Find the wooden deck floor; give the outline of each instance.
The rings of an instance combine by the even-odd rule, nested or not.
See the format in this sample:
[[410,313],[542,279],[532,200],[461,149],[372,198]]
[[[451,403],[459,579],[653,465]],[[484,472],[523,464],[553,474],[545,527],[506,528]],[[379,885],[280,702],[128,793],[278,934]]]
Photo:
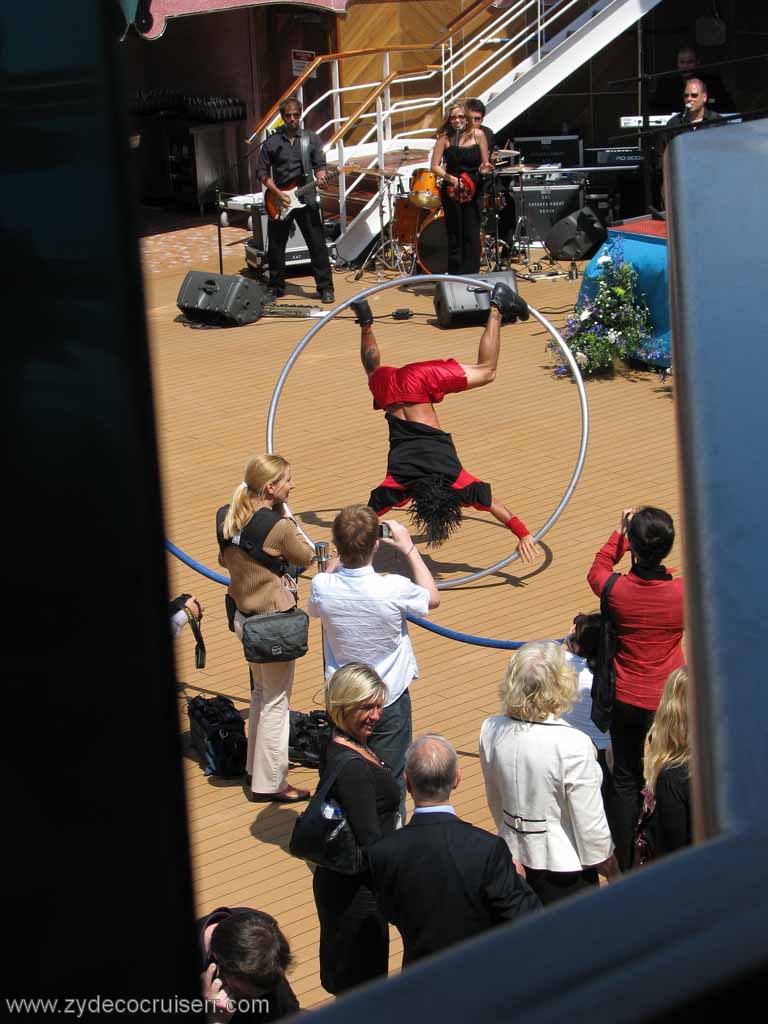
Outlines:
[[[237,329],[193,330],[174,322],[179,285],[187,269],[218,269],[215,228],[206,225],[142,241],[167,531],[168,537],[202,563],[216,567],[214,510],[229,499],[249,455],[264,449],[267,406],[278,374],[308,321],[266,319]],[[679,514],[672,389],[651,373],[633,372],[587,383],[592,432],[584,472],[569,507],[544,541],[544,558],[530,569],[516,563],[472,586],[445,592],[434,621],[457,630],[509,640],[563,636],[574,613],[597,606],[584,578],[592,558],[627,504],[652,503]],[[555,379],[542,328],[532,322],[504,328],[499,374],[493,386],[446,400],[439,410],[444,428],[452,431],[465,466],[494,485],[494,492],[536,529],[547,519],[567,484],[577,454],[579,418],[576,388],[569,380]],[[277,417],[276,449],[291,461],[297,485],[290,503],[313,540],[329,539],[334,511],[347,503],[364,500],[385,473],[386,433],[381,413],[374,412],[358,360],[358,329],[349,318],[320,331],[288,378]],[[250,805],[238,784],[204,777],[197,761],[186,757],[190,837],[199,913],[221,905],[248,905],[274,914],[290,940],[297,962],[290,979],[303,1007],[315,1006],[328,998],[318,983],[318,930],[308,868],[285,852],[296,808]],[[497,710],[497,688],[506,664],[506,652],[463,645],[412,627],[421,676],[412,687],[415,735],[432,730],[447,735],[460,750],[463,780],[455,801],[459,814],[477,825],[491,827],[478,763],[477,740],[482,719]],[[196,672],[188,630],[177,643],[180,719],[186,731],[183,697],[201,692],[229,694],[243,710],[248,700],[247,668],[224,616],[223,589],[170,558],[171,591],[192,591],[204,601],[208,666]],[[479,328],[443,331],[430,324],[431,298],[391,289],[373,300],[376,315],[406,306],[421,314],[406,322],[383,321],[375,327],[385,361],[395,363],[453,355],[467,363],[475,357]],[[483,514],[471,512],[459,536],[427,560],[438,578],[445,579],[492,564],[511,550],[509,534]],[[319,703],[322,679],[318,626],[313,622],[310,653],[298,663],[292,706],[306,711]],[[521,294],[539,310],[562,310],[551,319],[562,324],[579,284],[562,280],[520,284]],[[225,230],[225,273],[236,273],[244,266],[237,228]],[[375,277],[355,283],[350,272],[335,277],[337,297],[348,298]],[[314,773],[297,768],[290,777],[295,785],[313,785]],[[393,933],[391,968],[398,969],[401,945]],[[310,295],[312,279],[296,277],[291,282]],[[301,600],[306,603],[309,580],[301,583]],[[678,548],[668,562],[680,565]]]

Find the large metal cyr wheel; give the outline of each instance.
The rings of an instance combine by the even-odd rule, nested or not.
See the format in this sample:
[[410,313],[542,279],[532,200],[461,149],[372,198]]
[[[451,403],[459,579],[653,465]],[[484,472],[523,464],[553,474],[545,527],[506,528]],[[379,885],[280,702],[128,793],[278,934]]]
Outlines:
[[[282,369],[275,385],[269,407],[266,432],[266,448],[271,454],[274,450],[275,420],[280,398],[288,375],[301,354],[314,337],[337,316],[356,302],[392,288],[400,288],[407,284],[445,281],[464,284],[474,288],[483,288],[490,292],[494,285],[485,281],[480,277],[475,278],[456,275],[438,274],[429,274],[416,277],[402,277],[376,284],[341,303],[314,324],[297,344]],[[530,313],[550,335],[560,348],[570,369],[578,390],[581,418],[580,440],[575,466],[567,486],[556,507],[544,524],[533,536],[536,542],[540,541],[549,531],[562,514],[570,499],[581,475],[586,454],[589,432],[589,411],[583,379],[576,361],[561,335],[534,307],[529,306]],[[512,554],[477,572],[436,584],[439,589],[448,589],[475,582],[499,570],[520,557],[516,549]]]

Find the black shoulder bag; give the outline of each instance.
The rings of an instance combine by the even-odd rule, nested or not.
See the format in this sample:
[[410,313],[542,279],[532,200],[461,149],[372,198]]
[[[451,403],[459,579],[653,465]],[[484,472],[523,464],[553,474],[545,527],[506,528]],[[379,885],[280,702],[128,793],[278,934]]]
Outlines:
[[615,685],[616,677],[614,661],[617,645],[616,627],[608,603],[608,598],[615,583],[621,574],[613,572],[606,582],[600,597],[601,629],[591,691],[592,704],[591,719],[600,731],[605,732],[609,729],[615,696]]
[[350,751],[348,756],[339,758],[335,767],[322,778],[306,809],[296,820],[289,844],[289,853],[293,856],[344,875],[359,875],[366,867],[362,849],[358,844],[341,807],[335,801],[327,799],[329,792],[345,765],[358,756]]

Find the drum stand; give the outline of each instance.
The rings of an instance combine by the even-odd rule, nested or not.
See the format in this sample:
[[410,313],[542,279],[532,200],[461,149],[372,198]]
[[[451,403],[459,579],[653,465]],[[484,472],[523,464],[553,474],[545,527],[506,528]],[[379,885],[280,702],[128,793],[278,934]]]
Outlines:
[[[482,253],[482,260],[487,272],[498,272],[504,269],[503,263],[509,264],[509,246],[499,235],[500,215],[499,200],[500,194],[497,187],[498,173],[495,168],[491,171],[490,182],[490,189],[486,194],[490,199],[490,210],[486,207],[484,212],[483,227],[485,234],[485,240]],[[489,235],[486,229],[492,222],[494,231]],[[507,252],[503,261],[502,257],[502,246]]]
[[[415,265],[415,252],[410,252],[392,237],[393,215],[391,191],[396,179],[394,175],[387,175],[380,173],[379,205],[380,227],[380,238],[369,252],[364,262],[354,276],[355,281],[360,280],[370,264],[372,269],[376,269],[396,272],[398,276],[411,276]],[[386,228],[384,221],[384,205],[385,193],[388,217]]]
[[523,263],[527,268],[531,261],[531,239],[528,233],[528,221],[525,204],[524,177],[523,172],[519,172],[519,195],[520,208],[513,236],[513,261]]

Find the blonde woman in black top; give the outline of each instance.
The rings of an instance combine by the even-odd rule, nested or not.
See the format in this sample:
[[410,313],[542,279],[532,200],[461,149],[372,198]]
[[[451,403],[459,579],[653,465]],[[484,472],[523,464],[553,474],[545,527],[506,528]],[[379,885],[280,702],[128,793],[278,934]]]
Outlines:
[[[335,769],[340,758],[346,760],[329,794],[337,802],[346,818],[359,846],[363,848],[382,834],[394,831],[396,815],[400,802],[400,790],[389,769],[369,748],[370,737],[381,715],[387,692],[386,685],[371,667],[359,663],[350,663],[337,670],[326,685],[326,709],[335,726],[321,763],[320,778]],[[314,873],[313,888],[320,924],[320,982],[329,993],[337,994],[371,979],[387,975],[389,946],[387,921],[380,912],[371,888],[369,871],[350,877],[319,866]]]
[[[242,641],[243,622],[251,615],[290,611],[297,603],[296,584],[288,572],[289,564],[306,568],[314,558],[314,547],[297,525],[286,503],[294,484],[290,464],[279,455],[261,454],[250,459],[245,468],[244,480],[235,490],[230,504],[219,509],[216,518],[220,565],[228,569],[230,576],[227,599],[230,627]],[[295,661],[249,664],[252,682],[246,767],[249,799],[259,802],[293,802],[308,799],[309,793],[288,784],[289,701],[294,677]]]
[[655,807],[647,828],[651,856],[657,857],[691,844],[692,838],[689,767],[690,755],[688,697],[688,667],[683,666],[670,673],[664,688],[651,730],[645,761],[646,788],[644,792],[646,808]]

